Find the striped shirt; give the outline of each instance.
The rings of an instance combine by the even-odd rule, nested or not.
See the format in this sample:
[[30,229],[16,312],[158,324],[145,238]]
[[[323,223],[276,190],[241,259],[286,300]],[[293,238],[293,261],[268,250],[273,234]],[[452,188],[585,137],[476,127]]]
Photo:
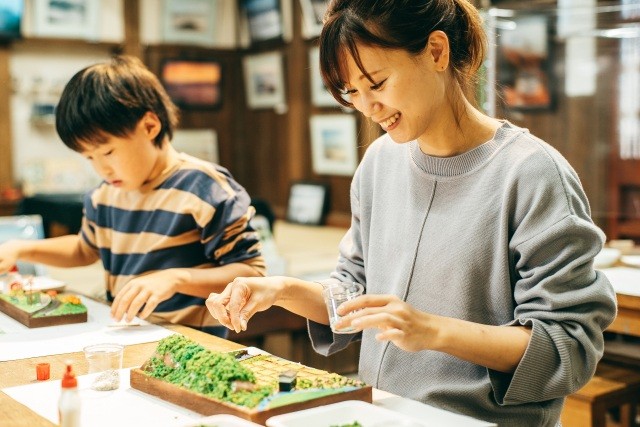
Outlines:
[[[170,268],[210,268],[239,262],[248,264],[264,275],[265,266],[257,233],[248,224],[254,213],[247,191],[234,180],[228,170],[218,165],[202,161],[183,153],[175,154],[162,174],[136,191],[123,191],[104,182],[85,196],[83,225],[81,231],[83,250],[92,251],[98,254],[106,271],[107,298],[110,302],[120,289],[134,277]],[[154,317],[167,321],[200,328],[217,324],[204,305],[206,299],[177,293],[173,297],[159,304],[154,313]]]

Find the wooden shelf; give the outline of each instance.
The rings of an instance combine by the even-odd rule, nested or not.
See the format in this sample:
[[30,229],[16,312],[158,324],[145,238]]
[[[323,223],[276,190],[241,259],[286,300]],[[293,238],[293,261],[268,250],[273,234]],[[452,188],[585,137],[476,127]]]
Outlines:
[[0,216],[10,216],[14,215],[20,202],[20,200],[8,200],[0,199]]
[[635,238],[640,238],[640,219],[636,220],[619,221],[618,225],[618,230],[619,234],[626,237]]

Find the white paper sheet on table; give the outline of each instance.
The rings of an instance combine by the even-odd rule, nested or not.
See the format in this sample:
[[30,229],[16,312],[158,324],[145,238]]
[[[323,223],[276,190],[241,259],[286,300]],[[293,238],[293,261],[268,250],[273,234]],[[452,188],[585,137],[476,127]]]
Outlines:
[[[187,423],[201,419],[205,416],[131,388],[130,383],[130,369],[120,370],[121,384],[119,389],[112,391],[94,391],[89,388],[96,374],[84,375],[78,377],[81,400],[81,424],[96,427],[108,426],[131,427],[145,426],[172,427],[183,426]],[[496,426],[493,424],[449,412],[379,390],[373,389],[373,401],[375,405],[399,412],[420,420],[428,420],[431,427],[479,427]],[[58,423],[57,403],[60,393],[60,380],[54,380],[1,389],[9,396],[55,424]]]
[[606,268],[601,270],[608,278],[616,292],[616,293],[628,295],[640,296],[640,269],[627,267],[615,267],[611,268]]
[[[131,388],[129,384],[130,372],[129,368],[120,371],[121,384],[119,389],[111,391],[93,391],[90,386],[96,374],[78,376],[78,384],[81,400],[81,425],[96,427],[159,426],[176,427],[203,417],[203,416],[187,409],[159,399],[147,394]],[[59,380],[48,381],[13,387],[5,388],[3,392],[53,423],[58,424],[58,412],[57,405],[61,387]]]
[[136,318],[142,326],[128,327],[109,327],[113,322],[110,316],[110,308],[106,305],[87,298],[83,298],[83,303],[87,306],[88,314],[88,321],[84,323],[37,328],[28,328],[5,314],[0,312],[0,361],[5,361],[49,355],[81,351],[86,346],[92,344],[110,342],[128,345],[157,341],[174,333],[167,329]]

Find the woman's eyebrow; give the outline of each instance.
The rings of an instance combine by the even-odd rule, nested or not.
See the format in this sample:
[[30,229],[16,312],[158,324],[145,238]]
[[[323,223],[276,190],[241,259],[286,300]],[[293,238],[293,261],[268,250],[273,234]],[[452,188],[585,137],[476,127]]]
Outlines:
[[376,75],[377,74],[381,73],[384,69],[379,69],[381,70],[377,70],[370,72],[368,72],[368,76],[363,74],[360,75],[359,80],[361,80],[365,79],[369,80],[369,76],[372,77]]

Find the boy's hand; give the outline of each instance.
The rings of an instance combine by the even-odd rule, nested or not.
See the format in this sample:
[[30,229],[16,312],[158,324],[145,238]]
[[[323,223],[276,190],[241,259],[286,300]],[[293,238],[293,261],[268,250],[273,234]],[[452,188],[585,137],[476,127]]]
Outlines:
[[10,271],[13,266],[17,264],[18,258],[18,249],[12,241],[9,241],[0,245],[0,274]]
[[111,314],[114,320],[118,322],[125,318],[126,322],[131,322],[136,315],[143,319],[147,318],[154,311],[158,304],[172,297],[177,291],[179,280],[180,280],[177,274],[171,270],[163,270],[157,272],[137,277],[131,280],[118,291],[112,304],[111,309]]

